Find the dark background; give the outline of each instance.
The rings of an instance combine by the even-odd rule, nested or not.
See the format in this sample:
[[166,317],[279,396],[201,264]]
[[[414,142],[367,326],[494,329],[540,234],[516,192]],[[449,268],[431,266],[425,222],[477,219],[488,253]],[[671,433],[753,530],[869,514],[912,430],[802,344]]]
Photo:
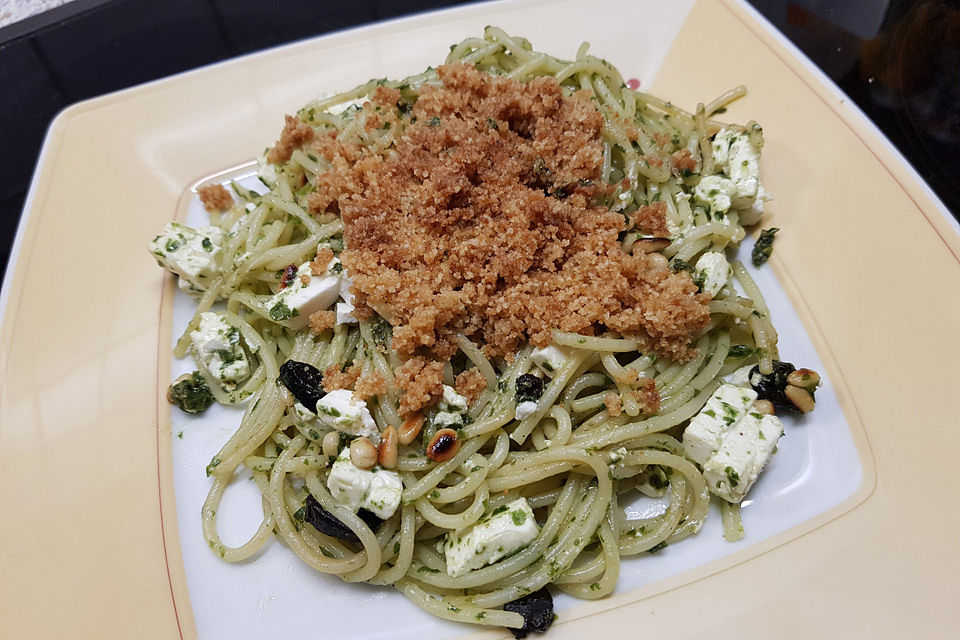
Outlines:
[[[0,275],[4,271],[31,175],[47,126],[56,113],[71,103],[249,52],[382,19],[467,3],[463,0],[78,0],[0,29]],[[923,175],[954,215],[960,218],[960,0],[753,0],[752,4],[792,40],[864,110]]]

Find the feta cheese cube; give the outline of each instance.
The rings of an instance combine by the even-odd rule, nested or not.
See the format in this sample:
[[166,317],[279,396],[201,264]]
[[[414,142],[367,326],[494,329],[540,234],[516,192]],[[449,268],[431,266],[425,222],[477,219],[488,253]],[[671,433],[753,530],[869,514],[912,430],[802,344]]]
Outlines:
[[531,358],[535,365],[551,377],[565,364],[569,356],[569,353],[566,348],[554,345],[550,345],[546,347],[534,349],[531,354]]
[[402,481],[397,473],[377,466],[369,470],[360,469],[353,464],[349,455],[349,447],[344,447],[333,464],[327,480],[327,487],[333,497],[353,511],[363,508],[383,519],[391,517],[396,511],[400,503],[403,488]]
[[431,419],[431,423],[437,428],[459,428],[465,424],[467,416],[468,400],[449,385],[443,385],[443,395],[437,405],[437,410]]
[[[340,280],[339,291],[340,298],[348,305],[352,308],[353,306],[353,296],[350,290],[353,285],[352,281],[348,274],[344,271],[342,271]],[[338,264],[340,259],[335,259]]]
[[721,175],[712,175],[703,177],[693,190],[693,200],[707,209],[708,214],[711,218],[723,219],[724,215],[732,207],[732,199],[736,193],[736,186],[732,180]]
[[704,465],[704,476],[711,492],[731,502],[740,502],[754,484],[763,468],[771,456],[783,431],[783,426],[777,416],[765,415],[750,410],[724,438],[718,450]]
[[270,185],[276,185],[279,179],[279,176],[277,170],[277,166],[269,162],[266,158],[266,153],[258,155],[257,159],[258,171],[257,169],[258,176]]
[[531,415],[536,411],[538,405],[537,402],[528,400],[520,403],[516,406],[515,418],[518,420],[522,420]]
[[702,465],[707,461],[720,446],[725,436],[744,415],[757,397],[757,393],[751,389],[746,389],[729,384],[722,384],[710,397],[701,411],[692,418],[683,435],[683,443],[686,454],[691,459]]
[[437,405],[441,410],[450,411],[466,411],[468,407],[468,400],[462,395],[457,392],[453,387],[444,384],[442,398]]
[[313,276],[308,262],[299,266],[296,276],[290,284],[269,298],[265,304],[269,317],[277,322],[281,322],[294,329],[303,328],[307,323],[310,315],[318,311],[327,309],[335,303],[339,295],[340,277],[329,271],[323,276]]
[[250,366],[245,352],[240,342],[240,330],[228,322],[222,314],[211,312],[201,313],[199,328],[190,332],[192,348],[197,364],[214,378],[225,391],[232,391],[250,375]]
[[401,501],[403,487],[402,481],[397,473],[376,466],[370,473],[372,477],[368,491],[363,500],[361,507],[373,513],[382,519],[387,519],[395,513]]
[[745,209],[752,208],[755,203],[761,202],[760,209],[762,213],[761,187],[759,173],[760,148],[751,141],[749,134],[725,129],[721,129],[714,138],[712,145],[714,159],[735,187],[731,196],[733,207]]
[[353,315],[354,308],[352,304],[341,302],[335,304],[336,320],[336,325],[347,324],[355,324],[359,322]]
[[352,391],[345,389],[337,389],[321,397],[316,406],[316,414],[321,423],[329,427],[350,435],[367,437],[376,443],[380,438],[377,426],[368,409],[366,403],[355,398]]
[[162,232],[151,241],[148,246],[150,251],[162,267],[178,276],[178,285],[184,292],[193,295],[198,295],[207,289],[214,278],[221,273],[219,265],[222,241],[222,232],[218,227],[204,226],[194,229],[172,221],[166,225]]
[[740,213],[740,223],[745,226],[749,226],[757,223],[761,219],[764,209],[764,203],[772,199],[760,184],[756,197],[748,209],[743,209]]
[[727,383],[740,387],[751,388],[751,386],[749,374],[751,369],[757,365],[753,364],[749,364],[739,368],[725,378]]
[[710,251],[703,254],[696,263],[695,268],[694,280],[700,287],[702,292],[713,298],[722,288],[726,283],[732,272],[729,264],[722,253]]
[[448,533],[446,537],[445,552],[448,575],[454,577],[495,562],[522,549],[537,537],[539,529],[530,506],[525,498],[520,498],[512,502],[495,509],[471,527],[461,531]]
[[323,426],[317,415],[299,402],[295,402],[293,406],[298,422],[306,428],[321,429]]

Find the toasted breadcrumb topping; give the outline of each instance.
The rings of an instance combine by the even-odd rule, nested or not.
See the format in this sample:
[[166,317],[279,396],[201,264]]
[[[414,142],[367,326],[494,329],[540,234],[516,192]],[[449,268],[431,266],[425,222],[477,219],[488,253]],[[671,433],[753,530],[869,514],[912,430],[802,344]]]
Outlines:
[[317,335],[328,329],[333,328],[336,324],[336,315],[334,311],[330,310],[321,310],[311,314],[308,318],[309,327],[312,334]]
[[674,173],[679,174],[683,172],[691,172],[696,170],[697,163],[689,149],[682,149],[673,153],[671,157],[674,170]]
[[294,116],[288,115],[285,118],[285,125],[278,140],[266,155],[267,161],[273,163],[283,163],[289,161],[293,151],[314,137],[314,132],[311,126]]
[[219,184],[200,186],[197,190],[198,195],[204,207],[208,212],[228,210],[233,206],[234,202],[233,198],[227,189]]
[[641,377],[637,384],[637,388],[631,391],[633,396],[641,406],[645,414],[653,414],[659,411],[661,399],[654,380],[648,377]]
[[[706,298],[698,295],[689,274],[652,269],[648,256],[625,254],[617,238],[625,228],[624,216],[599,204],[610,190],[601,183],[603,116],[583,92],[566,97],[554,78],[539,78],[525,82],[484,74],[465,64],[439,67],[440,86],[424,86],[410,113],[410,124],[386,154],[322,135],[310,146],[332,166],[317,177],[316,191],[307,200],[312,213],[339,212],[345,224],[342,260],[353,281],[357,318],[371,318],[373,307],[387,311],[394,326],[393,346],[401,355],[427,354],[444,359],[456,352],[456,334],[462,333],[483,344],[487,355],[510,355],[526,340],[542,347],[550,342],[553,328],[590,335],[609,329],[643,339],[646,346],[679,361],[692,357],[691,335],[710,321]],[[380,88],[362,111],[376,112],[377,127],[393,121],[399,112],[396,91]],[[311,138],[290,118],[273,152],[288,156],[295,140]],[[416,410],[437,393],[433,375],[408,398],[405,411]],[[662,232],[659,206],[638,215],[651,232]],[[681,153],[673,164],[689,164]]]
[[455,390],[466,398],[471,405],[476,401],[487,386],[487,382],[485,378],[478,368],[474,367],[459,374],[455,380]]
[[341,371],[337,365],[332,365],[324,371],[322,385],[325,391],[328,393],[338,389],[349,389],[354,386],[360,374],[360,365],[352,365]]
[[374,371],[358,378],[355,384],[354,391],[354,396],[362,400],[375,396],[385,394],[387,389],[386,379],[380,372]]
[[313,276],[320,276],[325,275],[330,263],[334,259],[334,254],[332,250],[328,248],[322,248],[317,252],[316,256],[310,264],[310,269]]
[[405,361],[397,373],[397,384],[404,392],[400,399],[399,410],[401,416],[409,416],[436,403],[443,393],[443,363],[436,360],[428,360],[421,356],[413,356]]
[[663,202],[656,202],[651,205],[642,205],[631,217],[631,221],[633,225],[641,231],[649,235],[660,237],[667,237],[670,235],[666,222],[666,204]]
[[615,417],[621,415],[622,411],[622,401],[620,396],[616,393],[611,392],[604,395],[604,404],[609,415]]

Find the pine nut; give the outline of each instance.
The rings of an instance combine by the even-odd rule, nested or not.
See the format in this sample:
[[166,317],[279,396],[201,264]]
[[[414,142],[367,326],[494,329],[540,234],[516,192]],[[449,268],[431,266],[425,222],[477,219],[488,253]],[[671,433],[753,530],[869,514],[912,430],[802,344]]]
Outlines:
[[820,381],[820,376],[815,371],[805,368],[801,368],[790,373],[787,379],[788,384],[807,389],[815,389]]
[[359,437],[352,441],[350,447],[350,458],[352,463],[357,467],[361,469],[367,470],[376,466],[378,455],[377,449],[366,437]]
[[788,384],[785,389],[784,393],[788,400],[802,413],[808,413],[814,410],[815,404],[814,398],[807,389]]
[[775,415],[774,407],[772,403],[768,400],[761,399],[756,401],[755,401],[752,408],[758,413],[765,415]]
[[662,237],[641,237],[636,242],[634,246],[644,253],[650,254],[648,253],[658,252],[668,247],[671,243],[671,239]]
[[659,253],[651,253],[648,257],[648,267],[650,271],[657,272],[667,271],[669,268],[669,261],[666,257]]
[[401,425],[398,431],[399,444],[408,445],[419,435],[423,425],[423,417],[419,414],[414,414],[406,419]]
[[388,469],[392,469],[396,466],[398,458],[398,434],[397,429],[391,425],[386,428],[382,434],[379,449],[379,454],[378,459],[381,466]]
[[327,457],[337,458],[339,451],[339,432],[335,431],[330,431],[323,436],[322,443],[322,451]]
[[458,452],[461,444],[458,438],[455,430],[448,428],[438,430],[429,443],[426,449],[426,454],[428,458],[435,462],[441,463],[451,460]]

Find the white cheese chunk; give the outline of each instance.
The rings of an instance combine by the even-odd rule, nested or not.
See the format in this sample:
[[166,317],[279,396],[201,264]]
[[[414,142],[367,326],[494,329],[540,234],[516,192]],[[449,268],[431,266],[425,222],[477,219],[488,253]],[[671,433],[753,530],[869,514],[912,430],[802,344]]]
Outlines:
[[317,401],[316,414],[321,423],[346,434],[366,437],[375,442],[379,442],[379,432],[376,424],[365,402],[355,398],[352,391],[345,389],[338,389],[326,394]]
[[546,347],[534,349],[531,354],[531,358],[535,365],[551,377],[565,364],[569,356],[569,352],[565,348],[554,345],[550,345]]
[[518,420],[522,420],[533,414],[536,410],[538,405],[537,402],[528,400],[520,403],[516,406],[515,418]]
[[732,272],[729,264],[723,254],[719,252],[710,251],[705,253],[696,261],[694,279],[704,293],[713,298],[727,282]]
[[194,229],[172,221],[166,225],[162,232],[149,243],[148,248],[162,267],[178,276],[178,282],[180,289],[191,295],[198,295],[207,289],[212,280],[220,273],[219,263],[222,243],[222,232],[218,227],[204,226]]
[[764,211],[764,203],[772,199],[763,188],[761,184],[758,188],[757,195],[750,207],[740,211],[740,223],[745,226],[750,226],[759,222]]
[[[350,290],[353,285],[352,281],[346,272],[342,270],[339,288],[339,294],[341,299],[352,308],[353,306],[353,296]],[[340,259],[335,259],[338,264]]]
[[747,133],[737,133],[723,129],[716,136],[714,142],[714,149],[726,143],[728,148],[725,160],[726,169],[725,173],[734,182],[736,189],[733,199],[733,205],[739,208],[749,207],[757,197],[760,184],[759,167],[760,149],[751,142],[750,137]]
[[468,407],[468,402],[467,398],[460,394],[451,386],[443,384],[443,394],[441,399],[438,403],[438,407],[442,410],[449,411],[466,411]]
[[345,447],[340,453],[332,466],[327,482],[327,487],[334,498],[355,512],[362,507],[383,519],[389,518],[395,513],[400,503],[403,488],[402,481],[397,473],[378,466],[368,470],[358,468],[350,460],[349,447]]
[[762,204],[766,196],[762,190],[759,173],[760,148],[752,142],[749,134],[721,128],[714,138],[712,145],[714,159],[733,184],[734,188],[731,194],[731,203],[734,208],[750,210],[752,213],[740,221],[745,225],[754,224],[759,218],[758,214],[762,213]]
[[448,385],[443,385],[443,395],[437,405],[437,410],[431,419],[432,424],[437,428],[458,428],[464,425],[468,403],[467,399],[456,391],[454,388]]
[[299,423],[301,424],[306,428],[318,429],[323,428],[323,424],[319,419],[317,415],[299,402],[295,402],[293,407]]
[[295,329],[303,328],[307,323],[310,315],[318,311],[327,309],[335,303],[339,294],[340,276],[329,271],[323,276],[313,276],[309,261],[299,266],[296,276],[287,287],[279,291],[268,299],[265,306],[271,319]]
[[387,519],[395,513],[401,501],[403,487],[402,481],[397,473],[378,467],[370,472],[372,476],[369,489],[362,503],[361,507],[373,513],[382,519]]
[[525,498],[520,498],[512,502],[495,509],[471,527],[461,531],[448,533],[446,538],[445,552],[448,575],[454,577],[495,562],[522,549],[535,539],[539,531],[532,509]]
[[750,406],[757,398],[756,392],[751,389],[746,389],[729,384],[722,384],[707,401],[703,409],[692,418],[683,435],[683,444],[687,457],[703,465],[720,446],[724,437],[734,424],[744,416]]
[[751,388],[749,377],[750,370],[757,365],[753,364],[748,364],[739,368],[725,378],[725,381],[738,387]]
[[336,320],[336,325],[349,324],[355,324],[359,322],[353,315],[354,308],[352,304],[341,302],[335,304]]
[[272,186],[277,184],[279,177],[277,170],[277,166],[269,162],[266,158],[266,153],[257,156],[257,162],[258,168],[257,172],[259,177]]
[[765,415],[750,410],[724,438],[718,450],[704,465],[704,477],[711,492],[731,502],[740,502],[753,485],[772,454],[783,431],[783,426],[777,416]]
[[190,332],[191,345],[197,364],[213,377],[225,391],[232,391],[250,375],[250,365],[240,341],[240,330],[228,322],[222,314],[211,312],[201,313],[199,328]]
[[736,186],[730,179],[720,175],[711,175],[703,177],[693,190],[693,199],[696,203],[705,207],[710,218],[722,220],[724,216],[730,209],[732,205],[732,199],[736,193]]

